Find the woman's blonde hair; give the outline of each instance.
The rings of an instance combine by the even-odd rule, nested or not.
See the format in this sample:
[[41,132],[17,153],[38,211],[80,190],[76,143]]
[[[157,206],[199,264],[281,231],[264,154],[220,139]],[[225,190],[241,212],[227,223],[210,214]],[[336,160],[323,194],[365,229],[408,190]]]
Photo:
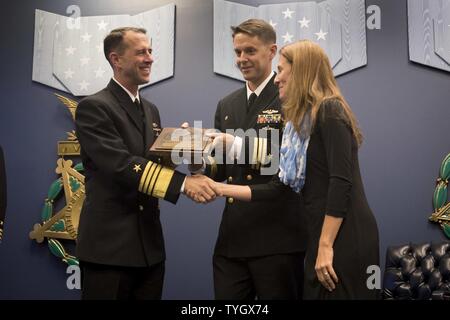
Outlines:
[[286,97],[283,102],[283,108],[285,119],[292,122],[297,131],[300,132],[300,127],[306,115],[310,116],[311,131],[314,127],[316,122],[319,109],[322,103],[327,100],[332,99],[338,100],[343,112],[345,119],[350,127],[358,145],[361,145],[363,139],[362,134],[354,114],[342,95],[333,74],[329,60],[325,52],[320,46],[309,40],[302,40],[286,46],[280,50],[280,55],[284,57],[291,66],[291,71],[290,80],[287,85],[286,92]]

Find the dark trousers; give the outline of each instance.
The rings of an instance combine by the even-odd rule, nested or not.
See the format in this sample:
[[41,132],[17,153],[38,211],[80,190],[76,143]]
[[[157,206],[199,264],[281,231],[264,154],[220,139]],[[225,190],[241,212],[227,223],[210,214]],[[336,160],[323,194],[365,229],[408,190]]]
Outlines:
[[304,252],[299,253],[272,255],[268,256],[251,258],[229,258],[215,254],[213,261],[215,298],[219,300],[253,300],[256,298],[260,300],[298,300],[302,299],[304,270]]
[[148,267],[131,267],[111,266],[84,262],[80,262],[82,281],[81,285],[82,293],[82,300],[161,300],[163,283],[165,268],[164,262]]

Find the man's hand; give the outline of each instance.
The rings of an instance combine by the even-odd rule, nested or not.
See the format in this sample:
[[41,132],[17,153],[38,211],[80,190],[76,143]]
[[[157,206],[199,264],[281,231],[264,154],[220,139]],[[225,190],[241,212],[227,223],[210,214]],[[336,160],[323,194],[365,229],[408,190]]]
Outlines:
[[196,202],[201,203],[207,203],[213,201],[218,194],[219,196],[218,191],[214,181],[211,179],[203,175],[194,175],[192,176],[187,176],[185,181],[184,192],[187,196]]
[[224,150],[226,153],[230,158],[234,158],[234,155],[230,154],[231,151],[235,152],[233,151],[235,150],[231,150],[233,145],[235,137],[233,135],[225,133],[219,132],[213,132],[205,134],[209,137],[213,138],[212,149],[217,148],[220,150]]
[[188,122],[183,122],[180,126],[180,128],[184,129],[188,129],[190,125],[189,124]]

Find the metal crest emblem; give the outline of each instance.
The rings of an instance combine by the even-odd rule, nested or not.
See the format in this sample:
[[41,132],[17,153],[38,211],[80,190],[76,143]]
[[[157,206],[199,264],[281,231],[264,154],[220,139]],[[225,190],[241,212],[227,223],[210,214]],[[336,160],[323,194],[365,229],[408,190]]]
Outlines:
[[[68,140],[58,142],[58,156],[57,165],[55,171],[59,176],[50,186],[44,204],[41,215],[42,222],[35,224],[29,234],[29,238],[39,243],[43,243],[46,237],[48,240],[48,246],[51,253],[69,265],[78,265],[79,263],[76,257],[68,253],[60,240],[76,240],[81,210],[85,197],[85,179],[83,175],[83,165],[79,163],[73,166],[73,160],[67,160],[63,157],[80,155],[80,146],[74,130],[68,133]],[[55,94],[62,103],[67,106],[74,120],[77,102],[61,95]],[[55,208],[60,208],[55,212]]]
[[437,179],[436,186],[433,197],[433,203],[434,211],[428,219],[433,222],[439,223],[447,237],[450,238],[450,203],[448,200],[448,184],[450,176],[450,153],[444,159],[441,165],[439,178]]

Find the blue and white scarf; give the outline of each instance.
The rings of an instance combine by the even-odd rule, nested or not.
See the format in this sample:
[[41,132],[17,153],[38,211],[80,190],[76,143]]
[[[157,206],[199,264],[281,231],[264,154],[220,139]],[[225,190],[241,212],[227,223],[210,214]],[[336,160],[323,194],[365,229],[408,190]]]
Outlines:
[[295,192],[299,193],[303,187],[305,182],[306,159],[306,155],[310,139],[310,133],[308,129],[309,123],[309,117],[305,117],[303,124],[307,124],[306,126],[302,126],[301,134],[299,135],[291,121],[287,122],[282,138],[282,144],[280,150],[279,180],[283,183],[291,187]]

